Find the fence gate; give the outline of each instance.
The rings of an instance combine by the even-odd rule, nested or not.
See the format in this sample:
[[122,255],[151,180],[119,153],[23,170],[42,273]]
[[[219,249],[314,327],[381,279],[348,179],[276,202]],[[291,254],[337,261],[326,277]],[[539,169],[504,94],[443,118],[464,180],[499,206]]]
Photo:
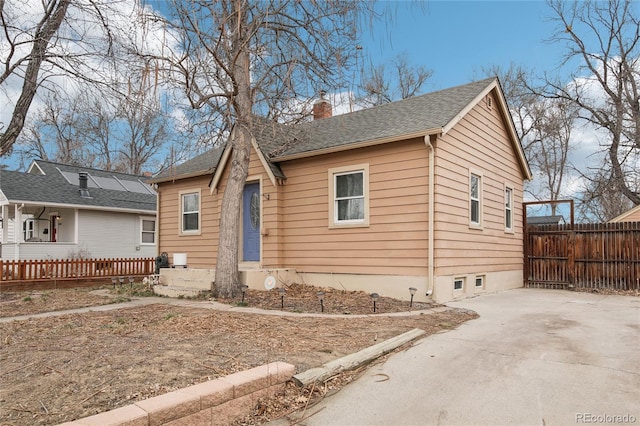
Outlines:
[[573,232],[557,226],[547,226],[536,228],[529,228],[525,235],[525,287],[532,288],[566,288],[574,282],[572,273],[574,269]]

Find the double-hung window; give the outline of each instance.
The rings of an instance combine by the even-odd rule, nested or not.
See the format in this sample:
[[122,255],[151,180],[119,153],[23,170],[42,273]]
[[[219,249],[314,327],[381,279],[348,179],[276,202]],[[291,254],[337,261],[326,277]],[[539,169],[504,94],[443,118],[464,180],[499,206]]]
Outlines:
[[505,231],[513,231],[513,189],[505,186]]
[[196,233],[200,231],[200,191],[195,192],[184,192],[180,194],[181,202],[181,233],[185,234],[192,233]]
[[480,174],[472,173],[470,175],[470,183],[469,194],[470,198],[469,205],[470,213],[469,211],[470,221],[470,225],[474,227],[481,227],[482,203],[482,178]]
[[331,169],[329,172],[330,182],[330,226],[368,226],[368,165],[360,165],[351,167]]
[[335,181],[335,214],[336,222],[360,222],[364,220],[364,172],[362,171],[339,174],[334,175]]
[[155,219],[149,218],[140,218],[141,226],[141,244],[146,245],[150,245],[155,244]]

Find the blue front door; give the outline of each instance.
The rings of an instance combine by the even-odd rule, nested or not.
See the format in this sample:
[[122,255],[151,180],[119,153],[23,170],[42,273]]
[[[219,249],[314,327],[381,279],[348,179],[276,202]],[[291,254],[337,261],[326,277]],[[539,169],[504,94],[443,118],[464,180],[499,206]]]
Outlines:
[[243,193],[243,261],[260,261],[260,187],[259,183],[252,183],[245,186]]

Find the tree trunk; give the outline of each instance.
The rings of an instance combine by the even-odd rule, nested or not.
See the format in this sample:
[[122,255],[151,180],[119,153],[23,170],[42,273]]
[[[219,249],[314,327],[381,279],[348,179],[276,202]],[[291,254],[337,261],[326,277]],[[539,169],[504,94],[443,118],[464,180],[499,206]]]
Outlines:
[[250,148],[250,135],[247,129],[236,129],[232,142],[232,150],[230,173],[223,195],[220,216],[218,254],[215,274],[214,293],[215,297],[233,298],[239,293],[240,285],[238,267],[240,218],[242,195],[248,172]]
[[236,58],[232,65],[233,71],[234,93],[229,100],[235,121],[231,139],[232,155],[229,176],[224,192],[221,209],[218,252],[214,288],[214,296],[219,297],[232,298],[240,292],[240,286],[238,266],[240,230],[240,218],[242,195],[248,172],[251,143],[253,127],[251,89],[250,54],[247,48],[248,39],[247,30],[247,18],[246,3],[242,0],[235,0],[232,5],[235,11],[230,22],[231,46],[234,54],[230,56]]
[[17,101],[10,121],[5,132],[0,135],[0,156],[8,152],[16,141],[24,126],[27,114],[38,87],[38,77],[41,65],[45,58],[47,51],[48,44],[53,36],[58,30],[65,17],[70,0],[62,0],[56,3],[52,3],[45,20],[43,21],[35,34],[29,62],[25,71],[23,85],[20,96]]

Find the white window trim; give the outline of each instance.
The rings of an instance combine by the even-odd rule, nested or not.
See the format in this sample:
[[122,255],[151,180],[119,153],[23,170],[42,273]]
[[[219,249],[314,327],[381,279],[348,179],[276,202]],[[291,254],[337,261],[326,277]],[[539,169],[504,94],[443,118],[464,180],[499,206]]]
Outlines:
[[[145,217],[141,216],[139,221],[140,225],[140,245],[148,246],[152,246],[156,244],[157,236],[157,222],[156,218],[151,216]],[[154,230],[152,231],[144,231],[143,224],[144,221],[153,221],[154,223]],[[152,243],[144,242],[142,237],[144,233],[151,233],[149,232],[153,232],[153,238],[154,242]]]
[[[453,283],[453,288],[454,292],[464,292],[465,283],[465,279],[464,277],[460,277],[458,278],[454,278]],[[456,287],[456,282],[461,282],[461,286],[458,290]]]
[[[513,210],[514,204],[514,189],[506,184],[504,186],[504,203],[505,207],[504,212],[504,218],[505,232],[510,233],[514,233],[514,214]],[[507,201],[507,192],[511,193],[510,194],[510,206],[508,206]],[[510,220],[510,227],[507,226],[507,216]]]
[[35,237],[35,220],[32,218],[28,218],[24,220],[24,226],[23,235],[24,241],[28,241],[30,239]]
[[[328,187],[329,191],[328,198],[328,212],[329,222],[328,226],[330,229],[335,228],[344,228],[369,227],[369,163],[355,165],[332,168],[328,170]],[[335,193],[335,176],[358,172],[363,172],[363,178],[364,213],[364,218],[360,220],[337,221]]]
[[[187,190],[179,191],[178,196],[178,201],[180,206],[179,213],[178,227],[179,235],[200,235],[201,233],[202,210],[201,207],[202,202],[201,189],[191,189]],[[198,230],[183,230],[183,217],[184,213],[183,208],[184,208],[183,197],[185,195],[189,195],[192,194],[198,194]]]
[[[469,201],[468,205],[469,217],[469,227],[475,229],[482,229],[483,219],[483,174],[476,170],[470,168],[468,178],[468,197]],[[477,200],[472,198],[471,189],[471,181],[473,175],[479,178],[478,193],[478,222],[472,222],[472,202]]]

